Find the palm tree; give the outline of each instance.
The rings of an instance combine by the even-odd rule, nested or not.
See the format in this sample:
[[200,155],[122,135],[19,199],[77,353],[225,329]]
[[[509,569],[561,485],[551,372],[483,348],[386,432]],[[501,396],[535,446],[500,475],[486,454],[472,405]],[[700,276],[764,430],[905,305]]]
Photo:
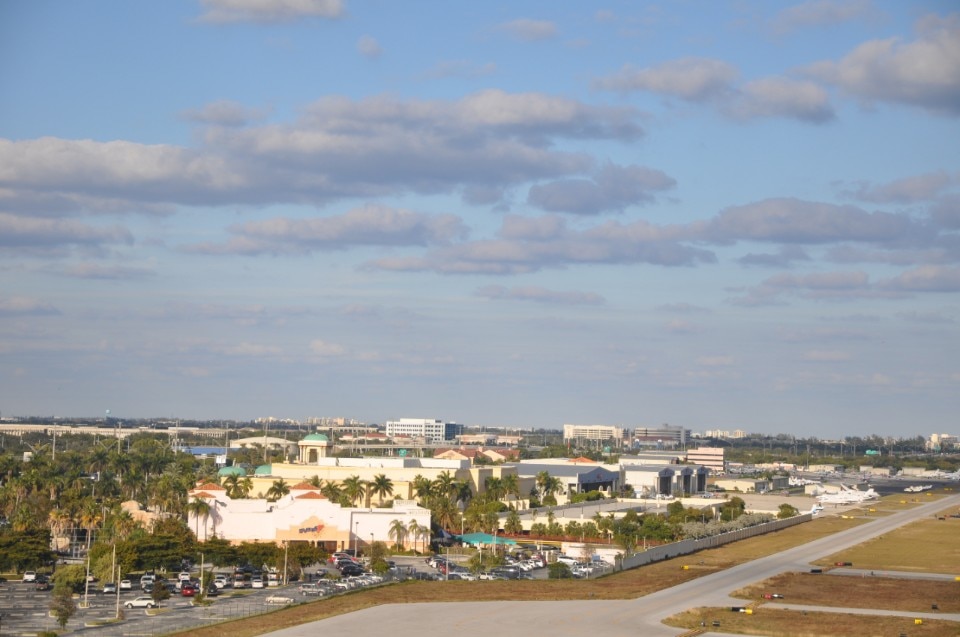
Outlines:
[[485,481],[486,494],[491,501],[500,501],[504,495],[505,491],[502,480],[496,477],[488,477]]
[[394,519],[391,523],[388,534],[391,539],[394,539],[396,550],[402,550],[401,546],[404,542],[407,532],[407,528],[401,519]]
[[266,496],[267,500],[274,502],[287,495],[291,491],[289,486],[282,477],[281,479],[275,480],[267,491]]
[[195,534],[199,542],[199,522],[202,517],[204,521],[205,533],[204,540],[206,540],[206,526],[211,514],[211,505],[203,498],[196,497],[187,504],[187,508],[188,514],[193,515],[196,521],[196,530]]
[[502,484],[505,494],[514,496],[515,500],[520,501],[520,489],[519,476],[514,473],[503,475],[502,480]]
[[328,500],[332,502],[344,504],[345,496],[344,492],[340,485],[331,480],[326,482],[321,488],[321,494],[325,496]]
[[434,524],[445,529],[450,529],[454,527],[455,523],[459,521],[460,514],[454,503],[449,500],[445,499],[439,499],[431,509],[431,513]]
[[504,524],[504,529],[505,533],[516,535],[521,533],[523,529],[522,523],[519,514],[516,510],[511,510]]
[[365,484],[358,475],[352,475],[343,480],[342,486],[344,493],[349,500],[352,506],[356,506],[357,500],[361,498],[365,493]]
[[561,490],[561,484],[559,479],[551,475],[546,471],[540,471],[535,478],[541,494],[541,500],[546,504],[548,499],[553,499],[555,505],[555,500],[554,495]]
[[435,495],[448,498],[452,498],[455,493],[455,477],[448,471],[444,471],[433,482],[434,491]]
[[[418,539],[422,536],[424,527],[418,523],[416,519],[411,519],[407,527],[407,532],[413,537],[414,547],[415,552],[416,550],[416,544]],[[426,529],[428,533],[430,529]]]
[[452,496],[455,503],[459,503],[465,506],[473,497],[473,492],[469,482],[465,479],[456,481],[452,486]]
[[382,504],[385,497],[393,495],[393,481],[384,474],[379,474],[374,477],[373,481],[368,484],[369,495],[377,495],[379,502]]
[[414,495],[420,505],[424,506],[427,501],[433,494],[433,485],[430,480],[419,474],[413,479],[412,483]]

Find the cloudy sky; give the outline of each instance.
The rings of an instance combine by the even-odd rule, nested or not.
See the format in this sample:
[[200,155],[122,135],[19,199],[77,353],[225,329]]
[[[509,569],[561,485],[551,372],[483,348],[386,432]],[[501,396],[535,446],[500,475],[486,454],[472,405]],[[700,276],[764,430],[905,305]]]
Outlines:
[[665,2],[376,2],[372,0],[14,0],[0,5],[0,414],[26,415],[212,418],[344,416],[375,422],[402,417],[440,418],[475,425],[558,428],[565,423],[734,429],[826,437],[960,432],[960,10],[953,1]]

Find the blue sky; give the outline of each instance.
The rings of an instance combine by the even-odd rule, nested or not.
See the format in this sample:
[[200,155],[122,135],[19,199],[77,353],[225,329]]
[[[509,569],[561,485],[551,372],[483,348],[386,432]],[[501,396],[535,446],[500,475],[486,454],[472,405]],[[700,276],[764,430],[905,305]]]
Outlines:
[[3,2],[0,17],[0,413],[9,415],[225,418],[344,416],[375,422],[402,417],[440,418],[475,425],[558,428],[565,423],[687,427],[821,436],[957,433],[960,408],[960,13],[953,2],[501,2],[479,3],[292,0],[30,1]]

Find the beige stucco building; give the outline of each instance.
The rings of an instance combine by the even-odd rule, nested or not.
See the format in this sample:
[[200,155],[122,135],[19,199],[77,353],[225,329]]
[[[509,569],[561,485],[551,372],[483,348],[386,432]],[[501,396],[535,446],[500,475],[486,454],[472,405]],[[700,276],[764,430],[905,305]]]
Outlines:
[[201,485],[190,491],[190,499],[202,499],[210,505],[209,515],[198,517],[192,513],[188,519],[191,529],[196,529],[200,540],[216,536],[234,543],[258,541],[280,543],[294,541],[307,541],[333,551],[351,548],[363,550],[376,540],[392,544],[397,537],[391,535],[391,527],[399,520],[406,530],[416,526],[420,532],[407,534],[404,543],[407,547],[428,546],[430,538],[430,511],[409,500],[394,499],[391,508],[343,507],[326,499],[318,489],[307,483],[300,483],[293,486],[288,494],[273,502],[261,498],[235,499],[228,497],[224,488],[211,483]]

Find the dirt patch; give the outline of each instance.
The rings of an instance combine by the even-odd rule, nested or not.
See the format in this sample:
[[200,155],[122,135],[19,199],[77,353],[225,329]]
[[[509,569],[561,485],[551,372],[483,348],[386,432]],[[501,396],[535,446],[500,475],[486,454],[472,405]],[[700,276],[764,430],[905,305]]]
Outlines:
[[[923,620],[923,625],[916,625],[913,618],[902,617],[858,615],[839,613],[805,612],[760,607],[755,609],[751,615],[732,611],[728,608],[699,608],[668,618],[665,623],[678,628],[695,629],[704,626],[709,630],[726,633],[780,637],[832,637],[910,635],[922,635],[926,637],[957,637],[958,623],[939,620]],[[712,626],[715,621],[720,622],[718,627]]]
[[807,573],[786,573],[736,591],[733,596],[754,602],[763,598],[764,594],[776,593],[784,596],[783,602],[794,604],[864,608],[877,608],[910,612],[931,612],[933,603],[937,605],[939,612],[960,613],[960,583],[952,581],[939,581],[865,576],[815,575]]

